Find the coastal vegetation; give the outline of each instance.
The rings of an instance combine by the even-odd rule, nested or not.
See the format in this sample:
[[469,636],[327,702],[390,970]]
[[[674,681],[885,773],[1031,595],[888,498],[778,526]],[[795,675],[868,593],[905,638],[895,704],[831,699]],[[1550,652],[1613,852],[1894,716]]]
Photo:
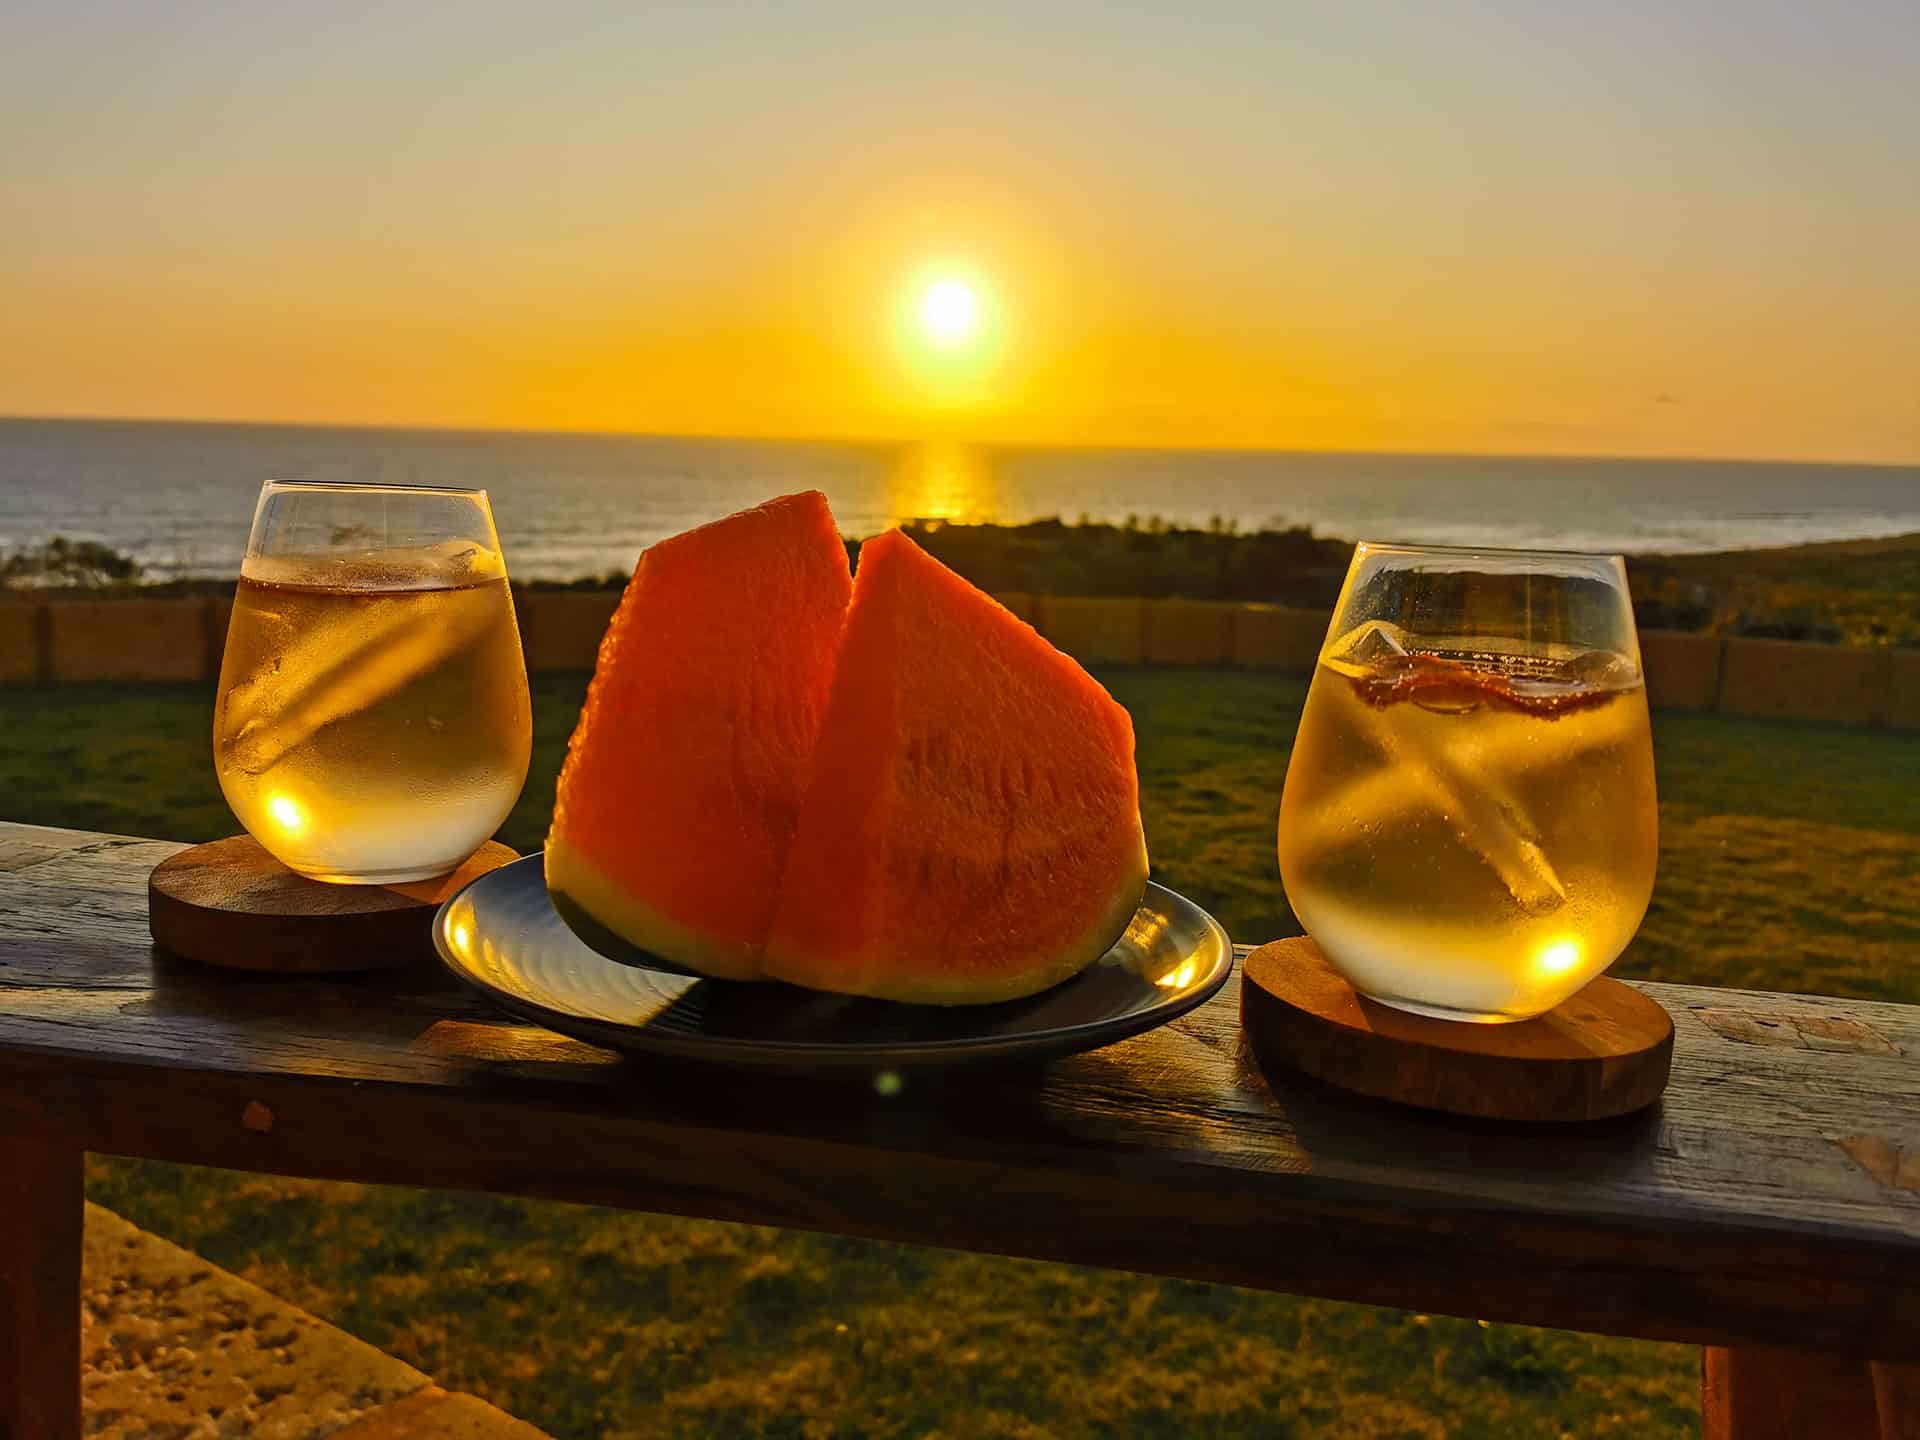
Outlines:
[[72,587],[90,589],[131,584],[138,581],[143,569],[134,559],[98,541],[56,535],[40,544],[0,554],[0,589]]
[[1627,566],[1640,623],[1645,628],[1721,631],[1744,635],[1872,646],[1920,646],[1920,534],[1884,539],[1819,543],[1783,548],[1694,555],[1631,557]]
[[[1679,1436],[1697,1434],[1695,1350],[862,1241],[484,1196],[325,1184],[98,1158],[89,1171],[93,1198],[417,1364],[447,1384],[479,1392],[566,1440],[628,1436],[1004,1436],[1436,1437]],[[1920,838],[1920,749],[1904,734],[1663,712],[1654,716],[1663,850],[1653,909],[1618,973],[1677,981],[1920,1002],[1920,883],[1909,858]],[[1301,678],[1236,670],[1097,668],[1136,720],[1145,825],[1157,877],[1210,907],[1242,941],[1296,932],[1274,866],[1274,815],[1306,684]],[[235,830],[210,768],[211,696],[203,685],[0,689],[0,780],[13,796],[9,818],[202,841]],[[534,675],[535,769],[501,837],[523,851],[542,843],[559,760],[584,691],[584,675]]]
[[[1221,521],[1205,529],[1171,527],[1155,519],[1121,525],[1043,521],[1021,526],[961,525],[921,521],[907,527],[924,547],[979,586],[998,592],[1267,602],[1330,611],[1347,569],[1352,542],[1320,536],[1305,527],[1244,533]],[[1696,555],[1629,556],[1627,570],[1641,628],[1749,635],[1867,646],[1920,646],[1920,534],[1895,538]]]
[[[1205,528],[1173,526],[1156,517],[1131,517],[1123,524],[1052,519],[1011,526],[910,520],[905,527],[925,549],[982,588],[999,593],[1253,601],[1328,611],[1338,597],[1352,542],[1318,535],[1305,527],[1243,531],[1220,519]],[[1636,555],[1627,560],[1640,628],[1744,635],[1869,646],[1920,646],[1920,534],[1881,539],[1689,555]],[[56,539],[0,559],[0,590],[76,586],[152,596],[226,593],[230,583],[210,580],[139,584],[140,568],[132,559],[96,542]],[[618,590],[628,577],[618,572],[564,582],[532,581],[521,589]]]

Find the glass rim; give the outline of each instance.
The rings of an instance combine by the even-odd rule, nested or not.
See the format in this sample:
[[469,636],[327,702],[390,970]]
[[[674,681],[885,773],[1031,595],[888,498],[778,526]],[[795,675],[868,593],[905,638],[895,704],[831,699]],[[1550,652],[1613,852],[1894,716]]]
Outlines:
[[291,480],[269,479],[262,482],[262,491],[319,491],[435,495],[486,500],[489,494],[484,488],[371,482]]
[[1472,546],[1449,544],[1423,544],[1399,542],[1381,542],[1362,539],[1355,542],[1356,551],[1421,556],[1506,558],[1521,559],[1610,561],[1624,564],[1626,556],[1621,552],[1589,551],[1535,547]]

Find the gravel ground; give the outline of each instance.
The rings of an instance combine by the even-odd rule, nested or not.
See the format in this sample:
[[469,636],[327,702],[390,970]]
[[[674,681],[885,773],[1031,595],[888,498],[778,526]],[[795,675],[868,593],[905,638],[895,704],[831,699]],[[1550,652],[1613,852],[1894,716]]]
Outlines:
[[109,1440],[309,1440],[338,1435],[344,1440],[453,1434],[502,1440],[539,1440],[538,1432],[466,1396],[447,1396],[427,1375],[96,1205],[87,1205],[82,1291],[82,1391],[85,1434]]

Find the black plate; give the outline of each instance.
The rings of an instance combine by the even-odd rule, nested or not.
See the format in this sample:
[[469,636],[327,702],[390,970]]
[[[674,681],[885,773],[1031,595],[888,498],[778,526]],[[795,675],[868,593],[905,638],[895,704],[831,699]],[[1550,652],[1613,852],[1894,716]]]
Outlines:
[[482,876],[445,901],[434,921],[434,941],[447,967],[512,1011],[562,1033],[625,1051],[725,1063],[812,1070],[837,1066],[881,1069],[1042,1059],[1101,1046],[1165,1023],[1209,999],[1231,973],[1232,948],[1225,931],[1204,909],[1153,883],[1123,936],[1099,962],[1052,989],[1022,1000],[978,1006],[934,1007],[832,995],[773,982],[733,982],[702,978],[602,955],[577,936],[556,914],[545,887],[542,856],[534,854]]

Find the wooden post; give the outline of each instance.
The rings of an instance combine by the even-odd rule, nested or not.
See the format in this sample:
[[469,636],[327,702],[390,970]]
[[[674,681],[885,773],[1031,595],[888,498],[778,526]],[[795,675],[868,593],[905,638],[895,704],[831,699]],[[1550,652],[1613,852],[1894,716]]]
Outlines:
[[82,1152],[77,1148],[0,1135],[0,1440],[77,1440],[80,1435],[80,1301],[83,1206]]
[[1817,1435],[1825,1440],[1881,1440],[1882,1433],[1876,1413],[1873,1377],[1869,1363],[1783,1348],[1753,1346],[1736,1348],[1708,1347],[1703,1349],[1702,1440],[1799,1440]]
[[1920,1440],[1920,1365],[1874,1362],[1872,1369],[1880,1426],[1880,1440]]

